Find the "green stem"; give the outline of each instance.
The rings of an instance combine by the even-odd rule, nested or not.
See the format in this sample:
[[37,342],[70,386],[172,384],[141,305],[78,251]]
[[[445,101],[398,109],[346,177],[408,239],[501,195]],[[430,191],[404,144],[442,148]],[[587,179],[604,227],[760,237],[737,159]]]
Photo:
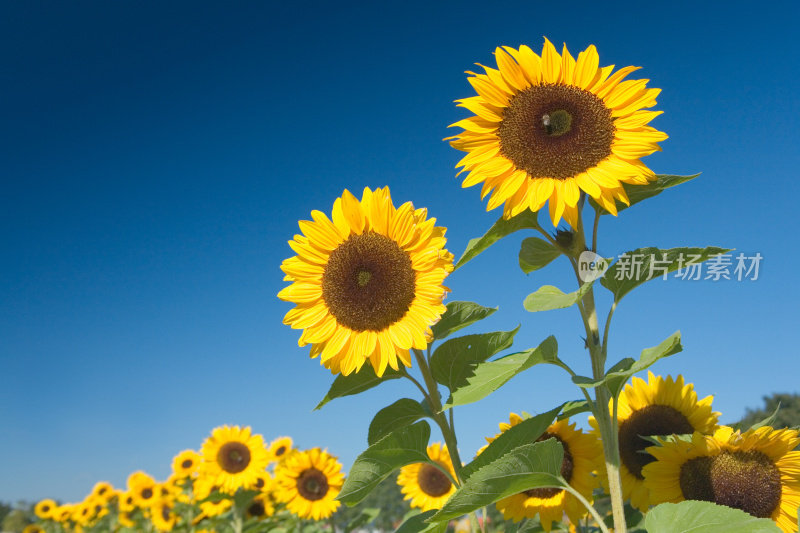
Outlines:
[[585,499],[581,493],[572,487],[568,484],[566,484],[565,490],[570,493],[583,504],[592,516],[600,529],[604,533],[610,533],[602,518],[590,502]]

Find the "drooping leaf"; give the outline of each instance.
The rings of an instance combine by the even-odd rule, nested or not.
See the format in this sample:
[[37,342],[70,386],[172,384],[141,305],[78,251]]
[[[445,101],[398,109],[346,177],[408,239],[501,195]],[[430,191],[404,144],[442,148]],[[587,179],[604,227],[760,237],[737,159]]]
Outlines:
[[368,444],[373,445],[382,438],[396,430],[402,427],[410,425],[431,414],[421,403],[415,400],[406,398],[403,398],[380,410],[375,416],[370,424],[368,432]]
[[353,505],[359,502],[369,494],[375,486],[397,469],[412,463],[429,462],[427,454],[427,446],[430,435],[430,425],[423,420],[410,426],[400,428],[370,446],[358,456],[345,480],[337,499],[348,505]]
[[563,447],[557,439],[548,439],[544,441],[521,446],[476,471],[450,498],[443,507],[431,520],[437,522],[453,519],[512,495],[535,488],[562,488],[568,484],[560,475],[563,457]]
[[709,502],[688,500],[676,504],[670,503],[663,503],[651,509],[646,513],[645,526],[648,533],[775,533],[780,533],[781,529],[771,520],[767,518],[757,518],[741,510],[723,506]]
[[447,309],[438,322],[431,327],[435,339],[440,340],[445,338],[452,333],[487,317],[497,311],[497,307],[493,308],[484,307],[473,302],[461,301],[454,301],[447,304]]
[[359,514],[348,522],[344,527],[344,533],[349,533],[357,529],[359,529],[373,521],[380,513],[380,508],[367,508],[362,510]]
[[471,335],[449,339],[440,345],[433,353],[430,364],[433,377],[439,383],[446,386],[451,390],[464,385],[467,376],[471,374],[475,364],[483,362],[497,353],[511,346],[515,335],[519,331],[519,326],[513,330]]
[[621,392],[626,382],[635,374],[648,368],[660,359],[678,353],[682,350],[680,331],[676,331],[658,345],[642,351],[638,360],[627,358],[620,361],[611,368],[602,379],[597,380],[583,376],[573,376],[572,381],[578,386],[584,388],[593,388],[603,384],[607,386],[615,399]]
[[519,264],[521,269],[527,274],[536,270],[543,268],[561,255],[561,251],[547,241],[534,237],[530,237],[522,240],[519,256]]
[[548,285],[543,286],[533,293],[529,294],[524,301],[523,305],[527,311],[532,312],[545,311],[569,307],[577,303],[586,293],[591,287],[593,282],[589,282],[583,284],[577,291],[566,294],[556,287]]
[[647,247],[628,252],[619,256],[617,260],[608,270],[600,280],[601,284],[613,293],[615,301],[619,300],[633,289],[646,282],[653,279],[666,276],[670,273],[680,269],[690,268],[714,257],[732,251],[729,249],[714,247],[699,248],[695,247],[687,247],[667,249],[660,249],[652,247]]
[[447,529],[447,522],[429,523],[426,521],[436,513],[436,510],[430,510],[420,513],[410,515],[395,531],[395,533],[445,533]]
[[476,471],[498,459],[508,452],[523,445],[534,443],[546,430],[554,420],[563,407],[561,405],[549,411],[526,419],[502,433],[491,443],[471,462],[462,468],[463,479],[469,479]]
[[327,394],[314,409],[317,410],[333,399],[345,396],[357,394],[374,387],[385,381],[396,379],[403,377],[401,373],[390,368],[386,369],[382,377],[378,377],[371,366],[368,364],[363,366],[359,372],[345,376],[340,374],[336,377]]
[[502,217],[482,236],[470,240],[464,252],[457,262],[455,268],[459,268],[472,259],[484,251],[497,241],[502,238],[512,233],[522,229],[535,229],[539,227],[538,220],[538,212],[534,213],[528,209],[522,213],[505,221]]
[[[659,194],[666,189],[685,183],[699,176],[699,172],[698,174],[686,176],[672,175],[657,175],[655,180],[647,184],[643,185],[622,184],[630,202],[630,207],[642,201]],[[596,203],[593,199],[589,198],[591,205],[600,211],[601,215],[611,214]],[[629,206],[617,200],[617,210],[621,211],[628,208]]]
[[521,352],[511,354],[492,361],[482,363],[475,365],[473,373],[466,378],[467,383],[463,386],[451,391],[451,395],[444,407],[446,409],[454,406],[472,403],[486,397],[519,373],[537,364],[545,363],[564,366],[557,356],[557,343],[554,336],[550,336],[537,347]]

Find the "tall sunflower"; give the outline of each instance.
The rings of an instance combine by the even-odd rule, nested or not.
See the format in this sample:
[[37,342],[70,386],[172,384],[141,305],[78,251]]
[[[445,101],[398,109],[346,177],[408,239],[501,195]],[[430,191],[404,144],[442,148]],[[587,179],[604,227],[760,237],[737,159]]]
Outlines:
[[629,203],[621,184],[646,184],[655,175],[639,159],[659,149],[657,142],[667,139],[667,135],[647,125],[659,112],[643,110],[654,105],[660,89],[646,89],[647,80],[622,80],[639,67],[625,67],[612,74],[614,66],[599,67],[599,56],[593,44],[573,59],[565,44],[561,56],[546,38],[541,57],[524,44],[518,50],[507,46],[494,50],[498,69],[482,66],[486,74],[470,72],[468,81],[479,95],[455,101],[476,115],[450,125],[465,130],[450,139],[453,147],[468,154],[456,165],[468,173],[462,184],[464,188],[483,182],[481,197],[490,194],[487,211],[504,204],[503,217],[509,218],[526,210],[539,211],[549,200],[549,212],[555,226],[563,216],[573,227],[577,222],[580,192],[588,194],[610,212],[616,214],[616,199]]
[[453,255],[445,249],[445,228],[434,226],[436,218],[427,219],[427,209],[415,209],[409,201],[395,209],[388,188],[374,189],[365,188],[360,201],[347,190],[334,202],[331,220],[321,211],[311,211],[312,221],[299,221],[303,235],[296,235],[289,245],[298,255],[283,261],[284,280],[293,283],[278,293],[278,298],[298,304],[284,317],[284,323],[295,329],[303,329],[298,345],[312,344],[310,356],[320,356],[321,363],[335,373],[346,375],[358,371],[368,359],[378,376],[383,375],[387,365],[397,370],[398,362],[411,367],[410,348],[426,348],[431,326],[445,310],[442,301],[448,289],[441,284],[452,269]]
[[264,472],[269,462],[269,457],[261,435],[251,433],[251,427],[230,426],[225,425],[214,429],[211,436],[205,440],[202,446],[202,452],[203,460],[201,468],[205,476],[211,479],[213,484],[219,486],[220,490],[232,494],[239,488],[252,486],[258,476]]
[[[621,463],[620,468],[623,498],[630,498],[632,506],[644,512],[651,506],[648,490],[644,483],[642,468],[655,459],[644,450],[652,443],[641,436],[659,436],[676,434],[709,433],[714,431],[720,413],[712,411],[713,395],[699,400],[692,384],[684,384],[684,378],[680,374],[677,378],[657,376],[648,371],[648,383],[636,376],[624,389],[618,401],[618,434]],[[608,489],[608,482],[605,467],[599,463],[598,468],[603,485]],[[599,436],[596,419],[589,417],[589,422]],[[610,401],[609,408],[613,407]]]
[[420,508],[423,512],[434,509],[440,509],[456,489],[450,479],[442,470],[448,471],[451,477],[455,479],[455,473],[447,447],[439,443],[433,443],[427,447],[427,454],[430,459],[440,465],[441,469],[427,463],[416,463],[402,467],[397,479],[405,499],[410,500],[410,506]]
[[800,506],[800,451],[792,451],[800,442],[798,431],[786,429],[776,430],[767,426],[742,433],[723,426],[710,435],[694,433],[691,441],[676,440],[662,442],[661,446],[648,447],[646,451],[657,459],[642,469],[653,503],[670,502],[676,503],[687,499],[707,501],[740,509],[756,517],[772,519],[785,533],[798,531],[797,511]]
[[[592,473],[598,459],[602,454],[602,449],[596,436],[575,428],[575,424],[570,424],[567,418],[554,423],[538,438],[536,442],[554,438],[562,444],[564,453],[561,468],[561,476],[591,503],[593,489],[597,483]],[[547,531],[551,530],[553,521],[559,522],[564,514],[575,524],[586,514],[587,510],[572,494],[557,488],[543,488],[530,490],[502,499],[495,504],[502,513],[505,519],[510,519],[516,522],[526,518],[533,518],[538,514],[541,525]],[[491,438],[486,439],[490,443],[510,428],[520,423],[524,419],[515,413],[511,413],[509,423],[498,424],[502,432]]]
[[341,470],[342,466],[335,457],[317,447],[306,451],[298,451],[290,455],[276,467],[275,474],[276,497],[278,501],[285,503],[288,510],[303,519],[321,520],[330,516],[340,507],[340,502],[335,499],[339,493],[344,481],[344,475]]

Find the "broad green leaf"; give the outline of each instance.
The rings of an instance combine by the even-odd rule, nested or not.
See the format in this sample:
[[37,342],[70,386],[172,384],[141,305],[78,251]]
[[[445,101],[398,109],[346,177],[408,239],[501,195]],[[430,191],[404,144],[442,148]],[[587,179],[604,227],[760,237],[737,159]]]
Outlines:
[[615,301],[619,300],[633,289],[648,281],[659,277],[663,277],[676,270],[690,268],[714,257],[732,251],[728,249],[715,247],[700,248],[694,247],[673,248],[664,250],[652,247],[647,247],[628,252],[621,255],[600,280],[601,284],[613,293]]
[[380,508],[367,508],[362,510],[358,515],[347,523],[344,528],[344,533],[349,533],[366,525],[375,520],[380,513]]
[[427,446],[430,435],[430,425],[423,420],[412,425],[398,429],[369,447],[358,456],[345,480],[337,499],[348,505],[353,505],[359,502],[369,494],[380,482],[391,474],[395,469],[414,463],[430,462],[427,453]]
[[781,529],[771,520],[767,518],[756,518],[743,511],[715,504],[711,502],[687,500],[676,504],[670,503],[663,503],[651,509],[646,513],[645,526],[647,533],[780,533]]
[[[630,206],[657,195],[667,189],[689,181],[699,176],[700,174],[686,176],[672,175],[657,175],[655,180],[647,184],[643,185],[622,184],[630,202]],[[590,203],[599,211],[601,215],[611,214],[594,201],[590,198]],[[621,201],[617,201],[617,210],[621,211],[630,207]]]
[[473,473],[469,479],[451,496],[440,511],[433,516],[432,521],[441,521],[453,519],[495,502],[501,499],[528,490],[538,488],[560,488],[568,485],[560,474],[563,457],[563,447],[557,439],[548,439],[541,442],[523,445],[515,449]]
[[463,478],[468,480],[476,471],[498,459],[508,452],[523,445],[534,443],[547,429],[561,410],[563,406],[559,406],[549,411],[526,419],[502,433],[492,442],[471,462],[463,467],[462,472]]
[[486,397],[519,373],[537,364],[545,363],[563,366],[557,355],[557,343],[554,337],[550,336],[537,347],[521,352],[511,354],[492,361],[482,363],[475,365],[473,373],[466,378],[467,383],[463,386],[451,391],[451,395],[444,407],[446,409],[454,406],[472,403]]
[[238,490],[234,496],[234,507],[241,512],[243,512],[249,507],[253,500],[259,493],[259,491],[253,490]]
[[368,432],[368,444],[373,445],[382,438],[401,427],[408,426],[427,416],[431,416],[431,413],[418,401],[406,398],[403,398],[380,410],[375,416],[370,424]]
[[533,271],[543,268],[555,259],[559,257],[561,253],[558,249],[548,242],[535,237],[530,237],[522,240],[519,256],[519,264],[521,269],[527,274]]
[[345,396],[357,394],[374,387],[385,381],[396,379],[403,377],[401,373],[390,368],[386,369],[382,377],[378,377],[371,366],[368,364],[363,366],[359,372],[345,376],[341,374],[337,376],[326,395],[322,400],[315,408],[316,411],[333,399]]
[[433,378],[439,383],[446,386],[451,390],[464,385],[467,376],[471,374],[475,364],[484,362],[492,356],[512,345],[514,336],[519,331],[519,326],[513,330],[463,336],[447,340],[434,351],[430,363]]
[[660,359],[678,353],[682,350],[680,331],[676,331],[658,345],[642,351],[638,360],[627,358],[620,361],[611,368],[602,379],[597,380],[582,376],[573,376],[572,381],[578,386],[584,388],[593,388],[603,384],[607,386],[615,399],[620,393],[626,382],[635,374],[648,368]]
[[576,400],[565,402],[557,419],[562,420],[580,414],[591,411],[592,407],[586,399],[582,399],[580,400]]
[[459,268],[472,259],[484,251],[497,241],[502,238],[512,233],[522,229],[535,229],[539,227],[538,220],[538,212],[535,213],[527,210],[511,219],[505,220],[501,217],[482,237],[471,239],[468,244],[464,252],[457,262],[455,268]]
[[583,284],[577,291],[566,294],[556,287],[548,285],[542,286],[535,292],[527,296],[523,304],[526,310],[532,312],[545,311],[570,307],[580,300],[592,286],[592,282],[588,282]]
[[429,523],[426,521],[436,513],[436,510],[430,510],[425,512],[409,516],[395,531],[395,533],[445,533],[447,529],[447,522],[442,522],[434,524]]
[[461,301],[453,301],[446,305],[447,309],[438,322],[432,326],[432,332],[435,339],[440,340],[445,338],[452,333],[487,317],[497,311],[497,307],[493,308],[484,307],[473,302]]

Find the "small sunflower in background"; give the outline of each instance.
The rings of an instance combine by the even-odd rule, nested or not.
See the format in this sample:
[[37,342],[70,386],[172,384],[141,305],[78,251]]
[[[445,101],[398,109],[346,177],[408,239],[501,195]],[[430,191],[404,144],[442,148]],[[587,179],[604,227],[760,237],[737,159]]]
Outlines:
[[199,505],[201,512],[195,519],[195,524],[204,519],[221,515],[232,507],[233,501],[229,498],[224,498],[214,501],[213,500],[205,501],[210,496],[216,492],[221,492],[221,487],[216,485],[214,477],[204,477],[201,472],[193,487],[195,501],[203,501]]
[[202,456],[193,450],[183,450],[174,457],[172,464],[172,470],[175,475],[182,477],[191,477],[196,476],[199,466],[202,460]]
[[273,515],[275,511],[274,504],[267,494],[261,493],[254,498],[246,510],[246,517],[251,518],[262,519]]
[[35,515],[39,518],[43,520],[49,519],[53,517],[53,513],[58,507],[57,503],[51,499],[45,499],[40,501],[35,505],[34,510]]
[[46,533],[45,531],[40,525],[36,524],[28,524],[30,525],[26,525],[22,531],[22,533]]
[[334,202],[331,219],[319,211],[311,211],[312,221],[299,221],[303,235],[296,235],[289,245],[298,255],[283,261],[284,280],[293,283],[278,293],[279,298],[297,305],[285,315],[284,324],[303,331],[298,342],[301,347],[311,343],[310,356],[320,356],[320,363],[335,373],[346,375],[359,371],[368,360],[378,376],[382,376],[388,366],[397,370],[400,364],[411,367],[410,348],[425,349],[431,334],[430,326],[435,323],[446,309],[442,301],[448,289],[442,283],[452,269],[453,255],[445,249],[445,228],[435,226],[435,218],[428,219],[426,209],[415,209],[411,201],[394,208],[388,187],[374,190],[365,187],[360,201],[347,190]]
[[291,437],[283,436],[275,439],[271,442],[268,448],[270,454],[276,461],[280,461],[293,451],[293,441]]
[[95,484],[91,492],[91,496],[96,498],[101,499],[107,502],[115,495],[114,487],[109,483],[104,481],[100,481]]
[[317,447],[306,451],[297,451],[289,456],[277,466],[275,472],[276,498],[281,502],[285,503],[289,511],[304,519],[321,520],[330,516],[340,507],[340,502],[335,499],[341,489],[344,479],[341,465],[335,457]]
[[127,482],[128,490],[132,496],[133,504],[139,507],[148,507],[153,504],[158,496],[157,491],[157,482],[150,476],[142,471],[138,471],[131,474],[128,478]]
[[478,95],[455,101],[476,115],[450,125],[465,130],[448,139],[453,147],[468,153],[458,164],[467,175],[461,186],[468,187],[482,183],[481,198],[489,196],[487,211],[503,205],[503,218],[510,218],[528,209],[535,212],[548,203],[552,222],[556,227],[562,217],[573,227],[577,224],[579,199],[582,192],[592,197],[609,212],[616,214],[616,200],[629,203],[622,184],[645,184],[656,176],[639,159],[660,149],[657,143],[666,139],[667,135],[647,125],[659,112],[644,110],[655,105],[660,89],[646,88],[647,80],[622,80],[639,67],[625,67],[612,74],[614,66],[599,67],[599,56],[593,44],[573,58],[565,44],[561,55],[546,38],[541,56],[523,44],[518,50],[507,46],[494,50],[498,69],[482,66],[486,74],[470,72],[468,80]]
[[202,446],[203,461],[201,467],[204,475],[212,479],[214,484],[219,486],[221,491],[233,494],[238,488],[250,486],[255,482],[257,476],[264,471],[269,462],[269,457],[261,435],[251,433],[251,427],[227,426],[222,426],[214,429],[211,436],[205,440]]
[[797,511],[800,506],[800,451],[793,451],[800,443],[799,431],[787,429],[776,430],[767,426],[741,433],[723,425],[713,435],[693,434],[691,441],[677,439],[662,441],[661,445],[648,447],[647,452],[657,459],[642,468],[652,504],[690,500],[708,501],[742,510],[757,518],[770,518],[786,533],[798,531]]
[[[560,442],[563,448],[563,458],[560,472],[562,477],[588,501],[592,502],[592,492],[597,483],[593,473],[598,457],[602,457],[601,444],[595,435],[575,428],[575,423],[570,424],[568,419],[563,419],[549,426],[536,442],[554,438]],[[496,506],[505,518],[518,522],[526,518],[533,518],[538,514],[541,525],[547,531],[551,531],[553,522],[560,522],[564,513],[574,525],[587,513],[586,509],[576,497],[560,488],[540,488],[526,491],[497,501]],[[487,438],[489,444],[503,433],[523,420],[521,416],[511,412],[509,423],[500,423],[501,433],[492,438]]]
[[171,531],[178,521],[178,516],[174,511],[174,502],[168,498],[160,498],[151,508],[150,519],[152,523],[158,531]]
[[73,504],[63,504],[54,509],[51,515],[51,519],[61,524],[65,523],[71,519],[73,508]]
[[[455,473],[447,446],[440,443],[433,443],[426,448],[429,459],[442,467],[440,468],[428,463],[415,463],[402,467],[398,476],[397,481],[406,500],[410,500],[410,507],[422,509],[422,513],[429,510],[440,509],[456,489],[451,480],[455,478]],[[449,472],[450,477],[442,471]]]
[[[697,432],[708,434],[715,430],[720,413],[712,411],[713,395],[699,400],[692,384],[684,384],[684,378],[680,374],[677,378],[657,376],[648,371],[648,381],[635,377],[625,387],[618,401],[618,434],[621,463],[620,468],[623,497],[630,500],[633,507],[645,512],[651,504],[648,490],[644,483],[643,467],[655,459],[645,451],[652,443],[641,436],[654,436],[690,434]],[[601,457],[597,467],[604,486],[608,491],[606,470]],[[589,422],[599,437],[596,420],[590,416]],[[610,401],[609,409],[613,408]]]

